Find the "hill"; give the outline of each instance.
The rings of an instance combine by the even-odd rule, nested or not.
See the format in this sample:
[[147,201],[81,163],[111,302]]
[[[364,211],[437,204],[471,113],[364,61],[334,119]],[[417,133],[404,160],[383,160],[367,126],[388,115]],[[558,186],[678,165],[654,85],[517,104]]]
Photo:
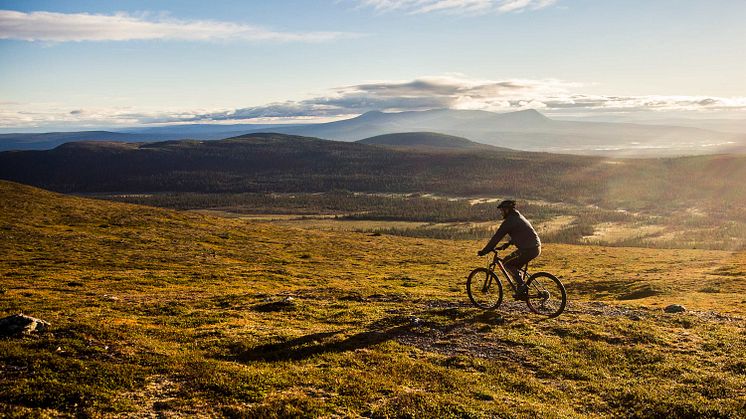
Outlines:
[[697,156],[684,158],[611,160],[602,158],[495,150],[456,150],[446,153],[423,150],[398,150],[357,143],[340,142],[277,134],[252,134],[219,141],[179,141],[137,144],[91,143],[70,143],[50,151],[0,152],[0,178],[65,192],[126,192],[139,193],[165,191],[189,192],[327,192],[332,190],[396,193],[436,193],[455,196],[509,196],[596,205],[606,208],[681,210],[694,207],[701,211],[726,212],[724,219],[741,219],[738,209],[746,205],[746,190],[740,186],[746,181],[746,155]]
[[[465,138],[430,132],[411,132],[409,133],[402,133],[386,134],[368,138],[357,141],[358,143],[372,145],[380,145],[398,148],[441,149],[498,149],[498,148],[474,142]],[[502,149],[502,151],[511,151],[506,149]]]
[[141,134],[104,131],[82,131],[78,132],[61,132],[39,133],[27,134],[29,133],[0,134],[0,151],[15,150],[40,150],[51,149],[67,142],[78,141],[119,141],[123,142],[152,141],[152,138]]
[[48,150],[68,142],[81,142],[85,141],[108,142],[116,141],[121,142],[141,142],[168,141],[188,139],[201,140],[214,140],[237,136],[252,132],[265,130],[276,127],[282,127],[282,125],[271,124],[182,124],[156,127],[131,128],[114,131],[87,131],[65,132],[35,133],[22,133],[0,134],[0,151],[23,150]]
[[[336,189],[344,189],[352,191],[403,192],[425,191],[459,193],[474,193],[518,188],[516,176],[541,166],[555,168],[553,176],[593,164],[588,158],[512,152],[479,152],[464,150],[451,153],[436,153],[420,150],[394,150],[363,144],[331,141],[279,134],[252,134],[219,141],[178,141],[123,145],[108,143],[69,143],[50,151],[0,152],[0,178],[67,192],[96,192],[113,191],[132,192],[155,191],[264,192],[321,192]],[[547,184],[538,179],[532,186],[523,186],[529,194],[548,188]],[[505,171],[500,184],[487,168],[502,167]],[[516,169],[517,175],[511,174],[507,169]]]
[[[9,416],[210,416],[259,417],[296,416],[443,416],[481,417],[544,416],[735,417],[745,410],[744,389],[746,257],[743,253],[691,250],[661,250],[549,245],[533,268],[560,274],[568,289],[571,304],[560,318],[539,322],[522,304],[509,302],[498,312],[483,312],[468,306],[463,286],[465,272],[486,262],[472,255],[480,243],[317,232],[132,205],[64,196],[0,180],[0,316],[20,312],[50,321],[51,332],[23,338],[0,338],[0,411]],[[664,315],[661,307],[682,302],[690,311]]]

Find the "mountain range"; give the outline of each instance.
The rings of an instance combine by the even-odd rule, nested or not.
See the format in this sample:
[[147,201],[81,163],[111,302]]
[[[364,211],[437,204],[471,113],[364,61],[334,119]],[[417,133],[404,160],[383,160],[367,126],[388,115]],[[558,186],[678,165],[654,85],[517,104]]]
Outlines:
[[353,141],[372,136],[401,132],[428,131],[462,137],[484,144],[528,151],[541,151],[572,154],[627,156],[665,156],[715,153],[723,151],[743,143],[746,136],[688,127],[619,123],[563,121],[551,119],[534,110],[529,110],[500,114],[484,111],[444,110],[391,113],[369,112],[352,119],[316,125],[275,127],[274,132],[311,136],[342,141]]
[[96,131],[36,134],[0,134],[0,150],[49,149],[66,142],[83,140],[145,142],[182,139],[213,140],[251,133],[270,132],[313,137],[339,141],[357,141],[381,135],[414,132],[429,132],[460,137],[482,144],[527,151],[539,151],[570,154],[638,157],[643,156],[668,156],[709,154],[746,151],[746,133],[721,132],[701,128],[665,125],[576,121],[562,121],[549,118],[534,110],[528,110],[501,114],[485,111],[438,109],[435,110],[388,113],[372,111],[350,119],[326,123],[298,125],[215,124],[177,125],[159,127],[135,128],[116,131]]

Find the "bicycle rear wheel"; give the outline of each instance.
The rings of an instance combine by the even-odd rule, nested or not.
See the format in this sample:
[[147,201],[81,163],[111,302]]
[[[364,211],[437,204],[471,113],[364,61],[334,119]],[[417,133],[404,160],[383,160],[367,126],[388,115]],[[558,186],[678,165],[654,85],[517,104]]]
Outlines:
[[472,303],[479,308],[491,310],[498,308],[502,301],[503,295],[502,284],[494,272],[485,268],[477,268],[470,273],[467,280],[467,293]]
[[560,315],[566,307],[567,297],[565,288],[561,281],[553,275],[545,272],[540,272],[532,275],[527,282],[528,290],[527,304],[531,312],[551,318]]

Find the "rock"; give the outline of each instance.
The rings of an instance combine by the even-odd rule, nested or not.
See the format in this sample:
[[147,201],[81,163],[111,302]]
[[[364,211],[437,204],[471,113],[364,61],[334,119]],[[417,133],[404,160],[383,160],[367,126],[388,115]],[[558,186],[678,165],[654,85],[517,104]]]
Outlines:
[[0,319],[0,336],[12,336],[31,335],[32,333],[45,331],[50,325],[48,322],[22,314],[16,314]]
[[256,311],[264,312],[285,311],[291,311],[296,309],[298,305],[295,298],[288,296],[279,301],[274,301],[270,298],[264,300],[265,304],[261,304],[254,307]]
[[492,327],[488,325],[485,325],[477,329],[477,332],[482,333],[488,333],[492,331]]
[[669,313],[674,313],[687,312],[686,308],[682,305],[677,304],[673,304],[664,308],[664,312]]

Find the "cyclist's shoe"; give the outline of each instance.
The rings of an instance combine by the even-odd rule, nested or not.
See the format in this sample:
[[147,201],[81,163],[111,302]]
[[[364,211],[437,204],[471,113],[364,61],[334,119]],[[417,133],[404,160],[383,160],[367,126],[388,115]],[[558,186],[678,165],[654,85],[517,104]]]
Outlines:
[[518,283],[516,287],[516,292],[513,296],[515,299],[520,300],[526,300],[528,296],[528,287],[526,284],[522,283]]

